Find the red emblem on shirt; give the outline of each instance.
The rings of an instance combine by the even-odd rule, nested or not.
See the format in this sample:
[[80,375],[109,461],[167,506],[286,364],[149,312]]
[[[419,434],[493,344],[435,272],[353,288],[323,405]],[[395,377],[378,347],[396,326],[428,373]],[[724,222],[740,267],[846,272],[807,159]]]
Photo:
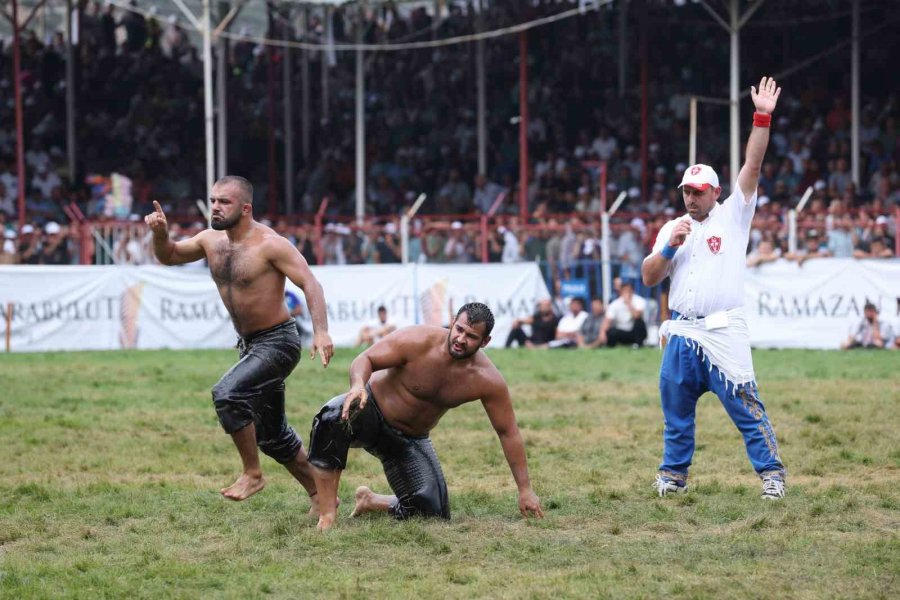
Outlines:
[[707,238],[707,242],[710,249],[713,254],[717,254],[720,252],[722,239],[718,236],[712,236]]
[[691,168],[690,173],[692,175],[696,175],[701,171],[701,167],[697,166],[695,166]]

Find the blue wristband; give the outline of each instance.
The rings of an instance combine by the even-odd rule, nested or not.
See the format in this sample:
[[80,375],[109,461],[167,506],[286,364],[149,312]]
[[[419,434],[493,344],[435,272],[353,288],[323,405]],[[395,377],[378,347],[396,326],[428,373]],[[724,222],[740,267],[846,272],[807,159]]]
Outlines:
[[666,244],[660,252],[663,257],[668,260],[672,260],[676,254],[678,249],[677,247],[673,247],[667,244]]

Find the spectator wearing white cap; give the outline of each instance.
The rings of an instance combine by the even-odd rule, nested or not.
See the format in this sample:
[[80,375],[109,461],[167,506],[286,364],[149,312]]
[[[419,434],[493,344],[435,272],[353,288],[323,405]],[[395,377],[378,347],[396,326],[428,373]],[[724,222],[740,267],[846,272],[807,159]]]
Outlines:
[[38,259],[38,264],[51,265],[67,265],[71,263],[71,254],[68,248],[67,238],[63,229],[58,223],[51,221],[44,225],[44,238],[42,241]]
[[18,259],[17,248],[15,242],[17,235],[14,229],[4,229],[3,232],[2,247],[0,247],[0,264],[18,264]]
[[450,231],[444,246],[444,255],[446,262],[455,263],[467,263],[474,262],[474,249],[473,242],[466,233],[462,222],[458,221],[452,221]]
[[385,224],[381,235],[379,235],[375,243],[375,260],[379,263],[397,263],[401,262],[401,249],[397,234],[397,227],[394,222],[390,221]]
[[17,250],[21,264],[38,264],[38,254],[40,247],[40,236],[36,234],[34,225],[27,223],[19,231]]

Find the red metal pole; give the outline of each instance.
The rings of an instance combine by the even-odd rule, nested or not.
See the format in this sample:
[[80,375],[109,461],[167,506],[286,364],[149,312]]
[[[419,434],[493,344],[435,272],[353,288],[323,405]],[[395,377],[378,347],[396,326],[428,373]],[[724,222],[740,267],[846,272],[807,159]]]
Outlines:
[[528,54],[527,43],[527,31],[521,31],[520,36],[520,92],[519,96],[520,104],[519,143],[520,148],[519,191],[520,217],[523,224],[527,221],[528,210],[527,196],[528,188],[528,142],[527,138],[528,120],[527,91],[527,58]]
[[24,143],[24,118],[22,104],[20,52],[20,31],[18,21],[18,0],[12,0],[13,58],[14,93],[16,128],[18,199],[18,225],[20,233],[25,223],[25,187],[26,181],[24,156],[25,152]]
[[[275,47],[268,45],[266,50],[267,58],[267,94],[268,104],[267,108],[268,116],[268,177],[269,181],[268,190],[268,213],[272,218],[278,213],[277,190],[276,150],[275,129],[275,98],[274,81],[275,77],[274,68]],[[274,36],[274,20],[270,3],[268,7],[269,19],[269,34]]]

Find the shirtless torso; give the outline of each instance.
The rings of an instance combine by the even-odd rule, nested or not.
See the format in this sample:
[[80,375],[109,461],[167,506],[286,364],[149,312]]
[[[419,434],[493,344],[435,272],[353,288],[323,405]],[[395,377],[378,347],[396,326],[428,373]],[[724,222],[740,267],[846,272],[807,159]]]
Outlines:
[[272,327],[288,320],[290,316],[284,303],[284,290],[286,277],[303,290],[307,300],[315,332],[313,351],[327,352],[330,358],[332,352],[331,341],[328,337],[324,297],[321,286],[311,273],[307,261],[293,245],[270,228],[254,220],[250,203],[241,202],[238,188],[233,184],[216,183],[211,194],[212,229],[204,230],[186,241],[172,242],[169,238],[166,217],[158,203],[154,201],[155,212],[145,218],[153,233],[154,252],[161,263],[169,265],[183,264],[207,258],[211,274],[238,334],[244,336]]
[[240,241],[229,240],[225,232],[209,230],[203,232],[200,242],[208,261],[211,275],[238,333],[244,335],[265,329],[286,321],[290,317],[284,301],[285,274],[274,267],[271,257],[277,256],[282,238],[267,226],[255,222],[247,237]]
[[[428,326],[415,326],[396,332],[391,340],[394,353],[397,345],[402,347],[405,359],[402,365],[394,366],[375,372],[369,382],[382,412],[390,424],[408,435],[426,435],[447,411],[463,404],[484,398],[489,400],[497,396],[508,396],[505,380],[487,356],[481,351],[464,360],[453,359],[448,352],[448,332],[444,328]],[[377,365],[390,357],[373,352],[373,363]]]

